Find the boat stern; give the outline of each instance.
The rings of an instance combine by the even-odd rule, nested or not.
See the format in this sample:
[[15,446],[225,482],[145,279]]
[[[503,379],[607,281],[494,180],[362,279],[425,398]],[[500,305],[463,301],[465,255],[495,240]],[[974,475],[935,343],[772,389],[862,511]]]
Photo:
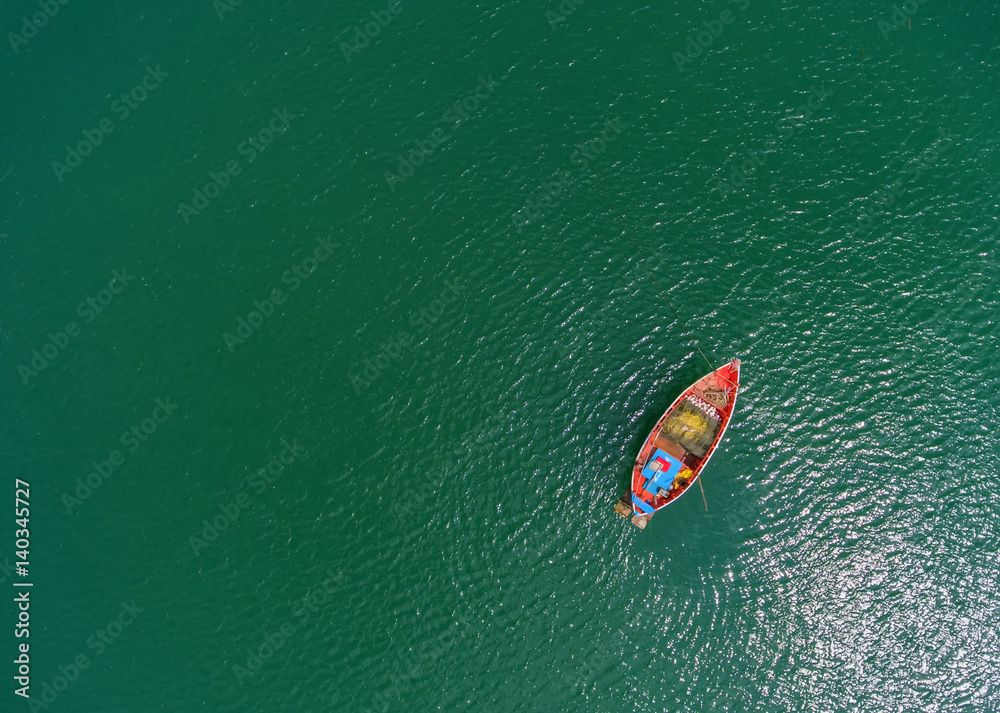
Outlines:
[[644,529],[648,523],[650,516],[639,516],[634,513],[629,500],[629,495],[627,492],[616,504],[614,509],[617,514],[626,519],[630,519],[631,523],[641,529]]

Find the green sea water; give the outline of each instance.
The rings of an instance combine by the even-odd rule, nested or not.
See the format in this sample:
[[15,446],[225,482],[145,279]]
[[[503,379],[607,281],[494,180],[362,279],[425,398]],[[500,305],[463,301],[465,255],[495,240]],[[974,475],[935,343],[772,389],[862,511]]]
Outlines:
[[[13,0],[1,6],[0,139],[0,417],[3,711],[582,711],[1000,711],[1000,508],[997,441],[1000,50],[993,2],[655,3],[540,2],[466,3],[56,2]],[[743,387],[732,425],[703,478],[708,513],[697,494],[678,501],[640,531],[612,513],[645,435],[675,396],[708,368],[646,273],[629,239],[633,237],[709,360],[743,359]],[[27,575],[17,573],[16,481],[31,484]],[[30,701],[15,694],[17,644],[30,643]],[[17,597],[30,581],[29,638],[19,638]]]

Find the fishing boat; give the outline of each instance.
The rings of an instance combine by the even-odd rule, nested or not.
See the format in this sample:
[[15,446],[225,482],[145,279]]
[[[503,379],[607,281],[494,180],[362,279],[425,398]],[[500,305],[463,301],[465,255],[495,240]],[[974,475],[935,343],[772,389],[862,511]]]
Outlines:
[[631,489],[615,506],[615,511],[642,529],[656,512],[673,502],[693,486],[721,441],[734,411],[739,383],[740,359],[734,360],[701,378],[679,395],[656,424],[643,444],[634,466]]

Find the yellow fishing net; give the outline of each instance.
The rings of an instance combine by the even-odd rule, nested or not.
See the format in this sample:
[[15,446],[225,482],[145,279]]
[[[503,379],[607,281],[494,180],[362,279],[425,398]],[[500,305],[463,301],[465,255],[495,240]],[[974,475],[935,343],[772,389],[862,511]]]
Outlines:
[[685,399],[663,425],[662,431],[666,437],[680,445],[690,452],[699,457],[703,457],[714,440],[721,424],[718,418],[713,414],[708,413]]

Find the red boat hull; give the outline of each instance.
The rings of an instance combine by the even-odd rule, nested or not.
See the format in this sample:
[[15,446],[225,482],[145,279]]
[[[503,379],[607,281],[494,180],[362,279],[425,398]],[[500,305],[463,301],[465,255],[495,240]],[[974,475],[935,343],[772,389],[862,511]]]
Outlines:
[[638,527],[644,527],[653,514],[674,501],[693,486],[721,441],[734,411],[739,384],[740,360],[734,360],[700,379],[678,396],[651,431],[639,452],[633,471],[631,492],[626,494],[615,507],[616,512],[631,519]]

